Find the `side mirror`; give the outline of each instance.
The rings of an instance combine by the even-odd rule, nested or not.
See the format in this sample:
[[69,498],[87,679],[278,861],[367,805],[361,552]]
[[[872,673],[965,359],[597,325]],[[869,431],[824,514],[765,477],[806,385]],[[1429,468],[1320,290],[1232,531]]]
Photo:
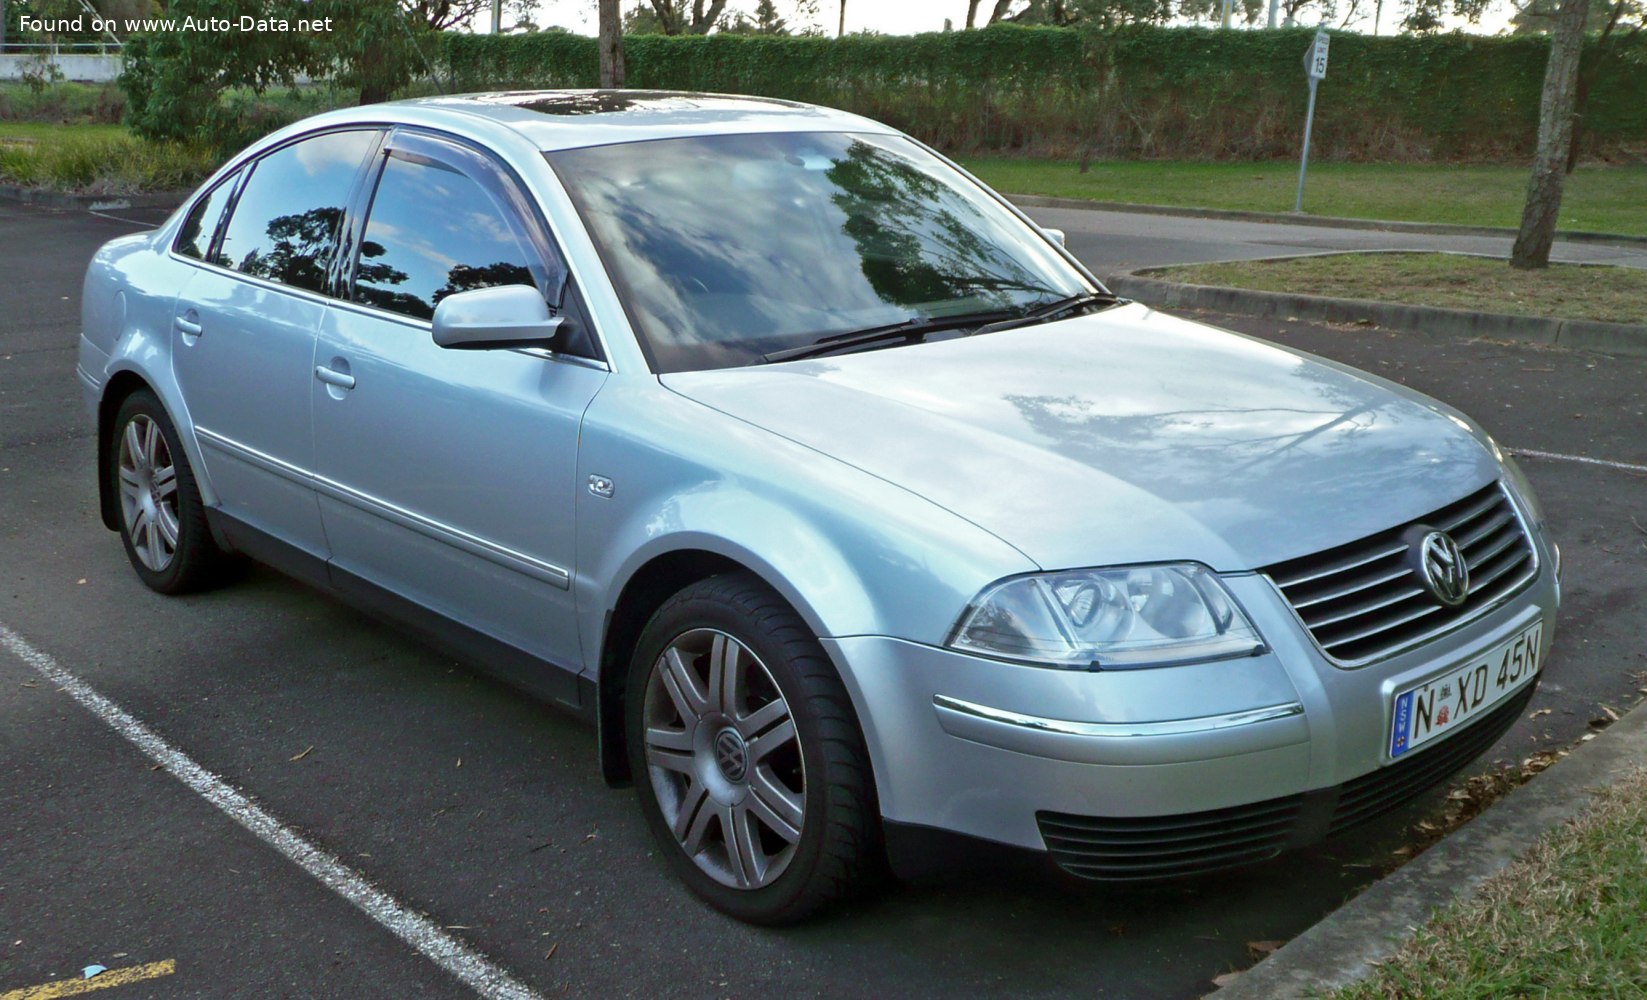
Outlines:
[[565,322],[563,317],[551,316],[543,296],[536,287],[525,285],[506,285],[460,292],[446,297],[437,304],[432,320],[432,337],[438,346],[453,349],[481,349],[535,347],[553,349],[557,347]]
[[1066,235],[1063,229],[1043,227],[1042,232],[1055,243],[1061,247],[1065,246],[1066,242]]

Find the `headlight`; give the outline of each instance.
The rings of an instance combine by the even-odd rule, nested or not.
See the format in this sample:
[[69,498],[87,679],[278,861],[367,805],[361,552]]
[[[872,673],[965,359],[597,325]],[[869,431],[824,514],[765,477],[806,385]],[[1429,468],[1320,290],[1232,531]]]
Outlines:
[[1542,530],[1545,520],[1545,514],[1531,484],[1515,459],[1507,453],[1503,453],[1500,460],[1512,490],[1523,502],[1535,525]]
[[983,591],[963,615],[947,645],[953,649],[1001,658],[1080,669],[1124,669],[1252,655],[1265,650],[1262,639],[1215,574],[1198,564],[1182,563],[1120,568],[1078,570],[1017,577],[998,582]]

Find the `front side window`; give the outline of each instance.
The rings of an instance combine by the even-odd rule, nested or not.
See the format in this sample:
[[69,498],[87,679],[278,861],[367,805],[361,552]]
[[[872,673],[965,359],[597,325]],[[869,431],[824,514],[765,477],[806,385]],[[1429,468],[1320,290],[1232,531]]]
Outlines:
[[328,270],[337,245],[339,229],[356,175],[377,140],[375,131],[347,131],[320,135],[281,148],[258,160],[235,205],[222,242],[220,263],[241,273],[316,292],[324,290]]
[[[219,183],[212,191],[198,200],[184,221],[174,246],[178,254],[198,260],[206,260],[211,243],[239,176],[238,172]],[[217,258],[212,263],[223,263],[222,258]]]
[[621,291],[655,368],[663,373],[761,363],[776,353],[829,338],[889,325],[1011,315],[1092,290],[1086,279],[1039,234],[963,175],[907,138],[880,134],[774,133],[681,138],[563,150],[545,154],[564,182]]
[[356,301],[413,317],[429,319],[441,300],[460,291],[515,284],[538,286],[530,263],[532,257],[507,215],[474,179],[435,160],[392,155],[387,161],[373,197],[355,271],[353,296]]

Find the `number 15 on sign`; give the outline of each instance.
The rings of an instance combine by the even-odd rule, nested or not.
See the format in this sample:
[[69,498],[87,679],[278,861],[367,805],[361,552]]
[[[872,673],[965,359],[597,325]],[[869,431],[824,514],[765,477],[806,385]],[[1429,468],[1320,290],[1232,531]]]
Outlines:
[[1309,93],[1298,184],[1295,202],[1294,212],[1302,212],[1302,199],[1306,174],[1317,89],[1320,80],[1326,76],[1330,39],[1326,31],[1318,31],[1304,57]]

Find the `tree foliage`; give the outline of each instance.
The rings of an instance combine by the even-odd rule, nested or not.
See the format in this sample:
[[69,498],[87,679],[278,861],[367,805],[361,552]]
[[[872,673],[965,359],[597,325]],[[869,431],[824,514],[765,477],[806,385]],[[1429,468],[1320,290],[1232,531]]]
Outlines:
[[[1089,150],[1100,156],[1253,159],[1296,156],[1305,96],[1300,60],[1314,29],[1244,32],[1133,25],[1105,32],[996,24],[985,29],[921,35],[832,39],[715,35],[704,37],[630,36],[625,45],[629,86],[757,94],[823,104],[875,117],[949,150],[1024,150],[1062,156]],[[1332,74],[1319,93],[1314,143],[1322,158],[1382,160],[1497,158],[1531,152],[1548,44],[1542,37],[1494,38],[1459,35],[1376,37],[1346,34],[1334,36]],[[595,40],[573,36],[498,37],[450,34],[442,38],[445,60],[458,88],[594,86],[597,72]],[[1593,149],[1629,149],[1647,142],[1647,41],[1612,39],[1609,83],[1595,92],[1585,119]]]

